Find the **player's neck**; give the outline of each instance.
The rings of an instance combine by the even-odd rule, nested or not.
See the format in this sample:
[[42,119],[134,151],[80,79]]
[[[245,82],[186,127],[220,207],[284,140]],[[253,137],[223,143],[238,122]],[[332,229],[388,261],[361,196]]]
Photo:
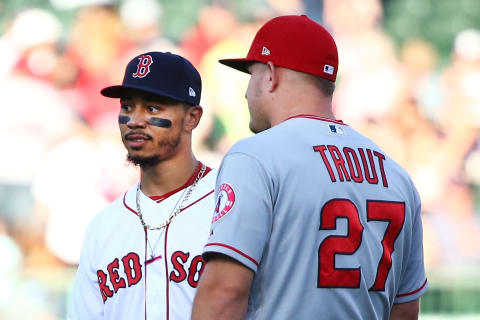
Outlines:
[[298,84],[298,90],[284,90],[278,93],[272,101],[274,108],[270,108],[267,110],[274,110],[271,114],[271,125],[274,126],[282,122],[291,117],[299,115],[312,115],[327,119],[336,120],[332,110],[332,96],[326,96],[318,92],[318,89],[313,90],[313,89],[305,85],[303,87]]
[[311,115],[327,119],[336,120],[336,119],[331,108],[328,104],[320,105],[310,105],[296,104],[284,109],[284,112],[280,112],[274,115],[271,122],[272,126],[274,126],[292,117],[300,115]]
[[173,158],[159,163],[155,166],[144,169],[141,170],[141,190],[145,195],[150,196],[163,195],[185,184],[195,171],[197,167],[198,163],[191,151],[188,155],[180,154]]

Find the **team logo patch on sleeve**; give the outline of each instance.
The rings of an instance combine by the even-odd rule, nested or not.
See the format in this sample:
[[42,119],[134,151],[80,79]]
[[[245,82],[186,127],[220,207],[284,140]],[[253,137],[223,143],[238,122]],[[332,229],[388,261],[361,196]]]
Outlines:
[[212,219],[212,223],[217,221],[228,213],[232,208],[234,204],[235,200],[235,194],[233,189],[230,185],[226,184],[222,184],[219,189],[218,195],[217,197],[215,210],[214,215]]

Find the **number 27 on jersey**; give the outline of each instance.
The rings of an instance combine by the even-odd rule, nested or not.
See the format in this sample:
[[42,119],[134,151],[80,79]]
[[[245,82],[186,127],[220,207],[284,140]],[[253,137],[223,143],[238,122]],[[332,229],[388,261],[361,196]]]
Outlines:
[[[356,268],[335,268],[335,257],[337,254],[342,255],[353,255],[359,248],[362,242],[362,236],[364,228],[360,221],[358,209],[351,200],[344,199],[334,199],[327,202],[322,209],[321,214],[319,230],[332,230],[336,229],[336,218],[346,218],[348,227],[347,235],[335,235],[327,236],[321,243],[318,249],[318,267],[317,288],[359,288],[361,277],[361,266]],[[367,216],[367,223],[371,221],[383,221],[388,223],[381,243],[383,251],[377,267],[375,280],[368,291],[384,291],[386,281],[392,265],[392,254],[394,250],[394,244],[402,229],[404,224],[405,214],[405,203],[401,202],[377,201],[367,200],[366,204]]]

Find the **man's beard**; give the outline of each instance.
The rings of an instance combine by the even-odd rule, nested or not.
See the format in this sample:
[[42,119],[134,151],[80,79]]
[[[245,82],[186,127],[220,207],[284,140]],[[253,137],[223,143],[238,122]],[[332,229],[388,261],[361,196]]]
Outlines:
[[139,166],[143,169],[147,169],[153,167],[159,163],[171,157],[177,147],[180,144],[181,138],[180,134],[178,136],[163,140],[158,143],[158,147],[164,151],[150,156],[136,156],[129,153],[127,155],[127,160],[137,166]]
[[133,156],[129,154],[127,154],[127,160],[137,166],[139,166],[144,169],[148,168],[153,167],[158,163],[161,161],[161,156],[157,154],[152,156],[146,157],[137,156]]

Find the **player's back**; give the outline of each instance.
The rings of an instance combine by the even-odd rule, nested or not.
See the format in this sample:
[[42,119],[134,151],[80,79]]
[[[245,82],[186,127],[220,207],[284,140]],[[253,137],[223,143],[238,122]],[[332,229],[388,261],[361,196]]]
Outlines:
[[426,280],[423,265],[422,241],[420,213],[420,200],[411,180],[405,172],[375,144],[349,127],[339,122],[328,121],[313,117],[298,117],[286,121],[235,146],[231,152],[245,152],[258,160],[271,180],[271,190],[273,212],[270,238],[264,249],[252,287],[247,319],[388,319],[391,304],[416,300],[426,289]]

